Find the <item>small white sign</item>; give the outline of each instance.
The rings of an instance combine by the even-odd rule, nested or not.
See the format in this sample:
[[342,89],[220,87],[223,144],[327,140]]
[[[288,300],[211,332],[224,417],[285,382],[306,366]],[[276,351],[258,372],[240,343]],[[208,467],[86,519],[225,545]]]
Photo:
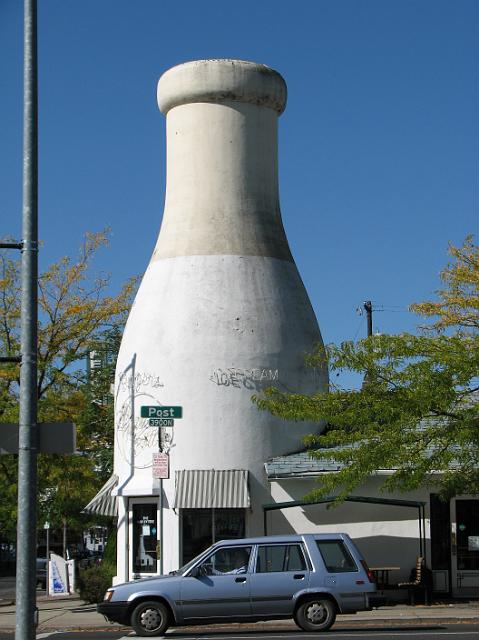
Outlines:
[[50,556],[49,569],[49,576],[48,595],[54,596],[69,595],[68,575],[67,562],[61,557],[51,552]]
[[478,551],[479,549],[479,536],[468,536],[468,551]]
[[152,467],[152,475],[154,479],[169,479],[169,458],[168,454],[161,452],[153,452]]

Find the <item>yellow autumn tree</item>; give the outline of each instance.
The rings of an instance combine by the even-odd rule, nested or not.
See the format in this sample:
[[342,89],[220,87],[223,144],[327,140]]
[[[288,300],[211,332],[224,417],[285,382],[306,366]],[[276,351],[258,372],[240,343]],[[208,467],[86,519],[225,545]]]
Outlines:
[[[348,371],[368,377],[360,389],[348,389],[332,384],[329,393],[319,393],[308,396],[270,389],[254,400],[261,408],[285,419],[306,420],[325,425],[324,430],[305,439],[311,457],[335,462],[339,467],[338,472],[322,475],[318,488],[309,496],[316,498],[331,494],[343,499],[379,469],[391,470],[383,484],[384,491],[410,491],[430,485],[446,496],[479,493],[479,247],[469,235],[461,247],[449,246],[452,261],[441,272],[442,288],[437,291],[437,300],[410,305],[412,310],[433,321],[416,334],[376,335],[360,341],[327,346],[327,362],[331,372]],[[324,351],[320,349],[308,359],[313,366],[324,366]]]
[[449,252],[453,259],[441,272],[440,277],[445,286],[437,291],[438,301],[427,301],[411,305],[411,310],[421,315],[429,318],[433,317],[437,318],[433,324],[429,326],[427,330],[435,330],[442,331],[449,328],[460,328],[464,331],[479,330],[479,246],[473,243],[473,238],[469,234],[461,247],[449,246]]
[[[137,286],[137,278],[131,277],[116,294],[110,294],[111,280],[110,275],[94,273],[93,262],[98,250],[108,245],[108,230],[94,233],[86,233],[77,258],[62,257],[40,274],[38,285],[38,420],[45,422],[75,422],[77,426],[77,448],[82,455],[65,456],[39,455],[39,518],[52,515],[80,526],[82,519],[80,512],[104,480],[94,455],[95,437],[86,423],[91,402],[86,371],[86,356],[112,333],[119,334],[125,322]],[[20,259],[3,250],[0,255],[0,353],[12,355],[20,353],[20,302],[21,298]],[[13,533],[15,527],[16,493],[16,456],[0,455],[0,494],[7,497],[0,505],[0,531]],[[0,364],[0,422],[17,422],[20,366],[16,364]],[[112,456],[113,424],[111,410],[106,412],[96,444]]]

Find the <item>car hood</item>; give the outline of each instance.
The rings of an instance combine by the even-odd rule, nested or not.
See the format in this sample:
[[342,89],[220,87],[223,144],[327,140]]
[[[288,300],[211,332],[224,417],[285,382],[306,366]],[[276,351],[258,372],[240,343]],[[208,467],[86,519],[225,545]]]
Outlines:
[[154,581],[163,580],[167,579],[171,581],[182,577],[179,575],[155,575],[147,578],[143,578],[136,580],[132,580],[132,581],[119,584],[113,586],[112,589],[117,589],[123,587],[130,587],[133,585],[146,585]]

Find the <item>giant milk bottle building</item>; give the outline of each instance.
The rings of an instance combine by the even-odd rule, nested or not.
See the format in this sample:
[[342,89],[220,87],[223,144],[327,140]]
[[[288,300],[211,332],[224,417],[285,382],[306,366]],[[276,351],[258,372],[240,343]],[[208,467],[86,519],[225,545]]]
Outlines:
[[[302,437],[318,427],[307,423],[285,422],[257,409],[250,397],[269,386],[305,393],[327,390],[327,371],[311,371],[303,359],[321,340],[317,321],[289,248],[282,224],[279,201],[277,157],[278,119],[286,104],[286,86],[280,74],[263,65],[233,60],[206,60],[183,64],[166,71],[158,83],[158,105],[167,120],[167,177],[165,206],[158,240],[127,322],[118,359],[115,386],[115,473],[118,478],[118,563],[117,582],[177,568],[216,539],[262,534],[262,504],[272,501],[264,466],[267,460],[302,449]],[[182,419],[174,419],[174,427],[155,428],[141,415],[141,406],[182,407]],[[169,479],[153,479],[152,456],[160,450],[169,455]]]

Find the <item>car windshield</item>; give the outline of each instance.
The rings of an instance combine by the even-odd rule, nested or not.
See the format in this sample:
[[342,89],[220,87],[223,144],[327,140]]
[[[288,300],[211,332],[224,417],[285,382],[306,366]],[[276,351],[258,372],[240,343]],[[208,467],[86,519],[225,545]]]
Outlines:
[[183,575],[206,554],[210,552],[214,545],[212,545],[206,549],[194,558],[184,565],[177,570],[170,572],[171,575]]

